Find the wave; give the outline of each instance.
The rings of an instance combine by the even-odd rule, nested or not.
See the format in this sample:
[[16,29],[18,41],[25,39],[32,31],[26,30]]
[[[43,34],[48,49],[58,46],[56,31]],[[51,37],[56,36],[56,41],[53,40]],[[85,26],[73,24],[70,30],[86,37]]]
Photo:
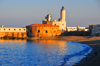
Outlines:
[[[74,64],[79,62],[84,56],[85,58],[85,54],[86,55],[92,51],[92,48],[89,46],[85,44],[77,43],[79,44],[81,44],[84,48],[84,49],[76,53],[68,55],[65,55],[64,60],[63,58],[64,63],[63,61],[61,65],[58,66],[69,66],[74,65]],[[76,43],[78,42],[74,42]],[[77,60],[76,58],[77,56]],[[71,41],[71,43],[72,43],[72,42]]]

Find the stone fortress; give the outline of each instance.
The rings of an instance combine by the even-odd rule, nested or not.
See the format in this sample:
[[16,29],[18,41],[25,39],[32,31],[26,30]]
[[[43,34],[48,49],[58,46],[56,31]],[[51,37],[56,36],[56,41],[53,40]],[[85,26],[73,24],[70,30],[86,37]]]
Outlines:
[[62,35],[60,34],[64,31],[66,31],[66,26],[65,13],[66,9],[65,11],[64,7],[63,5],[61,11],[61,15],[60,19],[57,20],[59,21],[55,20],[51,20],[51,18],[52,18],[50,14],[48,14],[45,18],[44,20],[43,18],[42,24],[34,24],[26,26],[27,30],[27,36],[30,37],[52,37]]
[[60,35],[62,31],[60,29],[59,31],[59,26],[55,25],[47,24],[34,24],[26,26],[27,30],[27,36],[30,37],[52,37]]

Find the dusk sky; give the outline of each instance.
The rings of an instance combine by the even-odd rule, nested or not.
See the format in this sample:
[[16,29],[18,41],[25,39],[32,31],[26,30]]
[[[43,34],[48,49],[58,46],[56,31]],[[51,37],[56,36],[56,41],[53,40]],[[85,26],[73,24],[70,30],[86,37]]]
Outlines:
[[67,26],[70,27],[76,27],[78,25],[81,27],[88,27],[90,23],[91,24],[100,24],[100,0],[0,0],[0,25],[5,25],[7,27],[25,27],[26,25],[35,24],[41,24],[43,19],[44,19],[47,14],[51,14],[52,16],[52,20],[58,20],[60,17],[60,11],[62,6],[64,6],[66,10],[66,16]]

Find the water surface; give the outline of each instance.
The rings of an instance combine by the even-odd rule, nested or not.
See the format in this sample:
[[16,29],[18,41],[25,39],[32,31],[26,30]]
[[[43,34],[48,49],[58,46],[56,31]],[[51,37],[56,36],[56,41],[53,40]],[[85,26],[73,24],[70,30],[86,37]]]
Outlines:
[[84,57],[84,55],[88,53],[91,49],[90,47],[84,44],[77,43],[64,41],[52,40],[36,40],[32,41],[18,40],[0,40],[0,65],[5,66],[70,66],[79,61]]

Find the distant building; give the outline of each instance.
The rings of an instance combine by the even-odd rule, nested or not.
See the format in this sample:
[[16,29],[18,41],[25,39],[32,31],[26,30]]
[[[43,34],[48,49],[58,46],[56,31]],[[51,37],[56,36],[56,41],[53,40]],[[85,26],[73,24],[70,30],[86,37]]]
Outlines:
[[93,36],[100,36],[100,24],[90,24],[89,26],[90,34]]
[[59,25],[59,30],[60,30],[64,31],[62,30],[66,31],[66,26],[65,13],[66,10],[64,9],[64,5],[61,10],[61,15],[60,19],[56,20],[53,20],[52,22],[51,18],[52,18],[50,14],[48,14],[45,18],[45,20],[44,18],[42,23],[45,24],[58,25]]
[[4,37],[17,38],[23,38],[27,37],[26,28],[18,28],[6,27],[3,25],[0,27],[0,38]]
[[27,36],[30,37],[53,37],[61,34],[61,31],[59,30],[59,26],[55,25],[47,24],[34,24],[26,26],[27,30]]
[[84,27],[80,27],[79,26],[75,27],[68,27],[67,26],[66,31],[70,32],[71,31],[89,31],[89,29]]

